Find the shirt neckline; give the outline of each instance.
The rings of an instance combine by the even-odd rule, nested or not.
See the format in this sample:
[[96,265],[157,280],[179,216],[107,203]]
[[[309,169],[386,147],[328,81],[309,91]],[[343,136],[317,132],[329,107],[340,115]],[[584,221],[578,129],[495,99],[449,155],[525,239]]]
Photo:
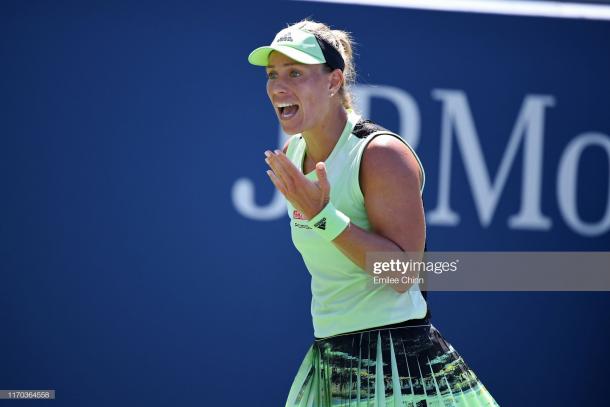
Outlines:
[[[327,158],[324,163],[330,162],[340,148],[346,140],[348,135],[350,134],[360,117],[359,115],[355,113],[352,109],[348,109],[347,112],[348,114],[345,126],[340,137]],[[306,177],[315,179],[317,177],[316,173],[315,168],[311,171],[305,174],[303,165],[306,153],[306,143],[301,156],[300,163],[300,170]]]

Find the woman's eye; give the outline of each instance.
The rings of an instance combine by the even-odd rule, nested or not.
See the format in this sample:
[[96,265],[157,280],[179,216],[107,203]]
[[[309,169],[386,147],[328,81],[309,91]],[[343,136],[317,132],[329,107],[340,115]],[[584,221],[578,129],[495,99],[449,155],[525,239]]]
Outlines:
[[290,72],[290,76],[294,77],[298,77],[302,75],[301,74],[299,71],[294,70]]
[[270,79],[275,79],[277,76],[278,75],[274,72],[272,71],[267,73],[267,78]]

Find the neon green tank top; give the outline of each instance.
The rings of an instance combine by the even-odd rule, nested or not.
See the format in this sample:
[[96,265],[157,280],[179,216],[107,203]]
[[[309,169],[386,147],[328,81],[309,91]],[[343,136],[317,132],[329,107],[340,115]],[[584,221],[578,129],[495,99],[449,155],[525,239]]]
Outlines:
[[[416,284],[404,293],[399,293],[389,286],[382,284],[373,284],[373,278],[361,268],[356,265],[330,242],[324,240],[307,226],[307,220],[287,201],[293,243],[300,253],[311,276],[311,289],[312,295],[311,310],[315,336],[319,338],[425,317],[428,305]],[[364,120],[352,110],[348,110],[347,123],[337,143],[325,162],[331,189],[330,199],[334,206],[348,216],[352,223],[366,230],[372,230],[364,205],[364,199],[359,182],[359,173],[361,158],[366,145],[375,137],[381,134],[392,134],[406,144],[413,152],[419,163],[422,176],[421,194],[425,183],[423,166],[411,146],[399,136]],[[302,171],[307,143],[299,133],[291,137],[286,156]],[[316,180],[317,176],[314,170],[305,176],[311,180]]]

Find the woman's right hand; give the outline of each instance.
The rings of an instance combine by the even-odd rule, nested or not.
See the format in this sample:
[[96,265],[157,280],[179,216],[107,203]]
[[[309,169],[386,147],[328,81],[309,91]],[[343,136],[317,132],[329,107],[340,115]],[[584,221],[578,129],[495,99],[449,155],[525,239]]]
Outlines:
[[325,164],[319,161],[316,166],[317,181],[312,181],[306,178],[304,174],[288,159],[284,153],[278,150],[274,152],[268,150],[264,152],[266,156],[265,162],[272,168],[266,172],[275,186],[293,206],[303,214],[307,219],[311,219],[321,211],[329,201],[330,197],[330,184],[327,176]]

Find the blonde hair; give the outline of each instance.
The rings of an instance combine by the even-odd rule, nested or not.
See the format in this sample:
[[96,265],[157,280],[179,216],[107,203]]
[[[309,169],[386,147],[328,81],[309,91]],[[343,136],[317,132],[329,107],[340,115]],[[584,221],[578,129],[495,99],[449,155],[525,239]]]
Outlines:
[[307,19],[304,19],[288,27],[293,28],[297,28],[311,33],[322,38],[334,47],[341,55],[345,63],[345,67],[343,71],[344,81],[339,91],[342,101],[343,106],[347,109],[353,109],[353,98],[349,88],[356,82],[356,73],[353,58],[353,50],[354,42],[350,33],[346,31],[332,29],[326,24]]

